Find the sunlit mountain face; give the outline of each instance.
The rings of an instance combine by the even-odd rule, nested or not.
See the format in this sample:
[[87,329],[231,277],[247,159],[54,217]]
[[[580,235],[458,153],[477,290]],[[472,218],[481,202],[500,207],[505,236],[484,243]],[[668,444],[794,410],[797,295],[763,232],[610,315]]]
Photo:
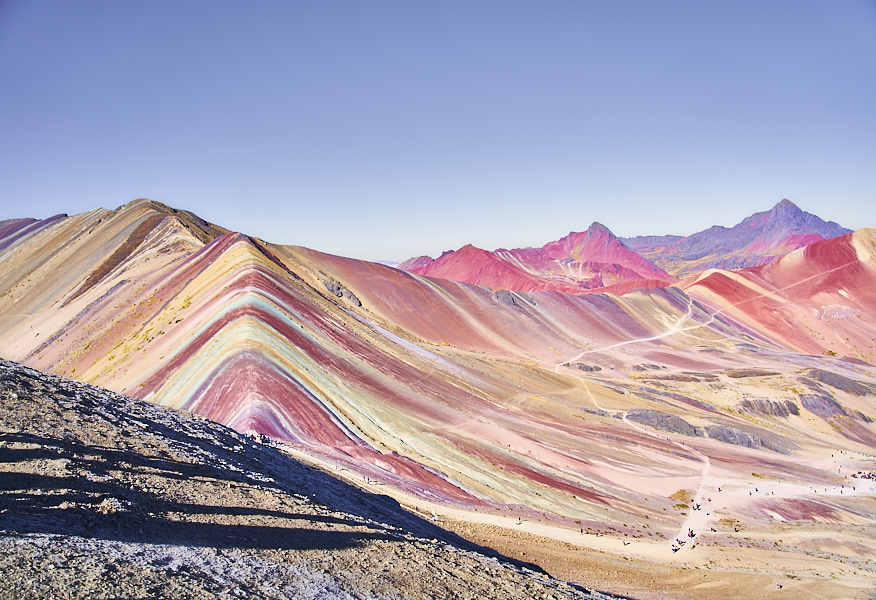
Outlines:
[[418,257],[401,264],[399,268],[418,274],[444,278],[499,289],[522,291],[556,291],[578,294],[594,291],[620,293],[639,288],[665,287],[676,282],[675,278],[653,263],[627,248],[610,230],[597,222],[583,232],[572,232],[568,236],[539,248],[487,251],[468,245],[456,251],[449,251],[434,261],[428,257]]
[[643,236],[622,239],[625,245],[680,278],[690,277],[710,268],[735,269],[765,264],[796,249],[824,239],[829,239],[852,232],[834,222],[826,222],[817,216],[802,210],[788,200],[782,200],[770,210],[754,214],[729,229],[718,225],[688,236]]
[[[242,432],[262,433],[316,462],[375,483],[435,512],[450,507],[488,516],[502,526],[520,519],[586,537],[600,534],[627,553],[682,561],[695,544],[677,545],[678,537],[699,531],[700,556],[720,562],[719,553],[742,542],[734,529],[746,528],[748,550],[770,559],[834,534],[849,542],[831,551],[857,565],[876,553],[867,485],[853,486],[852,473],[872,471],[876,436],[876,230],[804,232],[795,222],[821,227],[783,203],[744,222],[757,236],[729,244],[724,231],[691,235],[712,240],[707,268],[697,270],[680,240],[662,240],[665,251],[620,240],[599,224],[537,249],[484,251],[468,246],[439,258],[388,266],[264,242],[146,199],[109,211],[0,222],[0,339],[3,358],[206,417]],[[732,268],[746,251],[758,255],[752,267]],[[715,258],[729,246],[726,264]]]

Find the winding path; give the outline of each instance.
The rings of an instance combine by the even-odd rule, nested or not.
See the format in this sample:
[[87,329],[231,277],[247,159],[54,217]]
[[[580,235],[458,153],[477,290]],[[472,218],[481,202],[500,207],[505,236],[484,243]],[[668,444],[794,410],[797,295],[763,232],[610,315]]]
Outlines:
[[[590,389],[585,378],[576,374],[570,374],[581,382],[590,400],[597,409],[613,416],[620,414],[622,420],[629,427],[656,439],[669,442],[683,450],[698,457],[702,463],[699,483],[691,501],[690,514],[680,527],[675,539],[689,541],[690,545],[684,544],[679,548],[691,548],[695,546],[694,538],[688,538],[689,531],[697,532],[705,530],[711,520],[711,508],[706,492],[711,462],[708,456],[692,447],[658,434],[631,422],[628,418],[628,411],[611,411],[601,406]],[[572,358],[558,363],[554,369],[554,373],[559,373],[560,368],[580,359],[588,354],[607,351],[616,348],[639,343],[659,340],[680,333],[686,334],[690,331],[700,328],[708,327],[714,323],[717,316],[730,309],[763,297],[770,296],[850,266],[859,262],[854,260],[834,268],[797,281],[772,291],[766,291],[751,298],[735,303],[709,313],[709,318],[704,322],[682,327],[685,321],[693,318],[694,299],[689,296],[687,309],[672,326],[665,331],[656,335],[628,340],[600,348],[585,350]],[[679,551],[676,545],[674,551]]]

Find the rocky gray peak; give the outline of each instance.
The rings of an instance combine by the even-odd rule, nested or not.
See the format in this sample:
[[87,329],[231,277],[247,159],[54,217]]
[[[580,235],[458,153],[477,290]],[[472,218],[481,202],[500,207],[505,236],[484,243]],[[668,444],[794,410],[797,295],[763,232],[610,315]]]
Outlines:
[[612,237],[616,237],[606,226],[598,222],[593,222],[590,226],[587,231],[588,233],[593,234],[599,233],[606,234]]
[[[826,222],[817,216],[802,210],[789,200],[783,199],[768,212],[769,218],[764,227],[766,231],[778,229],[804,233],[817,233],[828,239],[851,231],[833,222]],[[753,215],[750,219],[758,215]]]
[[686,277],[710,268],[735,269],[763,264],[795,248],[817,241],[819,237],[828,239],[851,232],[834,222],[826,222],[817,216],[804,211],[787,199],[783,199],[767,211],[754,213],[731,228],[716,225],[685,237],[673,239],[673,236],[655,236],[631,238],[620,238],[623,242],[646,258],[677,277]]

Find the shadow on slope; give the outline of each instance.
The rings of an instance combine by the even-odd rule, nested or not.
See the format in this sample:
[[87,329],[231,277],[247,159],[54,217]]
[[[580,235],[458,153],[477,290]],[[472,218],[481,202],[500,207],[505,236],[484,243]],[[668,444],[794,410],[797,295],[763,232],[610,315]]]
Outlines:
[[517,561],[470,542],[404,510],[394,499],[362,490],[222,426],[179,411],[169,410],[74,381],[50,375],[0,360],[0,522],[1,536],[28,533],[61,534],[120,541],[224,548],[283,550],[341,550],[381,540],[389,541],[416,538],[440,541],[542,573],[538,565]]
[[[3,528],[20,533],[49,533],[144,543],[194,545],[222,548],[251,548],[297,550],[308,549],[334,550],[360,545],[364,540],[399,539],[400,535],[366,529],[363,521],[304,512],[295,512],[293,508],[274,510],[236,504],[204,503],[189,503],[171,499],[136,485],[125,486],[122,482],[135,480],[144,481],[146,472],[152,489],[166,490],[182,481],[199,478],[211,478],[214,484],[227,480],[221,471],[175,461],[153,460],[134,454],[55,440],[27,434],[0,434],[0,461],[13,470],[51,460],[75,461],[76,466],[70,474],[63,476],[26,472],[5,473],[0,484],[0,506]],[[316,528],[317,524],[324,526],[346,526],[363,530],[345,531]],[[267,521],[274,524],[252,524]]]

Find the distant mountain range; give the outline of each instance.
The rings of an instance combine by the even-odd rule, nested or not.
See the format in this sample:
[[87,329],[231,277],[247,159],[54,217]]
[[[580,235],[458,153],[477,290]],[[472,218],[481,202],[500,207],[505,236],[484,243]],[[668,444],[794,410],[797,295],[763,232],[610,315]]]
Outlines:
[[802,210],[785,198],[768,211],[755,213],[730,229],[717,225],[685,237],[677,236],[643,236],[628,238],[621,238],[625,245],[679,278],[686,278],[709,268],[736,269],[765,264],[796,249],[820,240],[833,238],[852,231],[832,222],[826,222],[817,216]]
[[569,293],[581,293],[596,289],[611,289],[620,293],[623,289],[663,287],[677,280],[650,261],[630,250],[602,224],[594,223],[584,232],[573,232],[561,239],[547,244],[540,248],[501,249],[491,252],[468,245],[456,251],[447,252],[435,260],[425,257],[419,257],[405,262],[398,267],[418,274],[449,279],[501,289],[529,292],[551,290]]
[[850,232],[850,230],[801,210],[789,200],[782,200],[770,210],[754,214],[732,228],[716,226],[689,236],[644,236],[619,239],[603,225],[594,222],[584,233],[573,232],[558,241],[550,242],[539,248],[487,251],[468,245],[456,251],[445,252],[437,260],[423,255],[401,263],[398,268],[414,273],[486,286],[496,290],[539,291],[550,290],[571,293],[609,292],[624,293],[636,288],[664,287],[709,268],[735,269],[763,264],[803,246]]

